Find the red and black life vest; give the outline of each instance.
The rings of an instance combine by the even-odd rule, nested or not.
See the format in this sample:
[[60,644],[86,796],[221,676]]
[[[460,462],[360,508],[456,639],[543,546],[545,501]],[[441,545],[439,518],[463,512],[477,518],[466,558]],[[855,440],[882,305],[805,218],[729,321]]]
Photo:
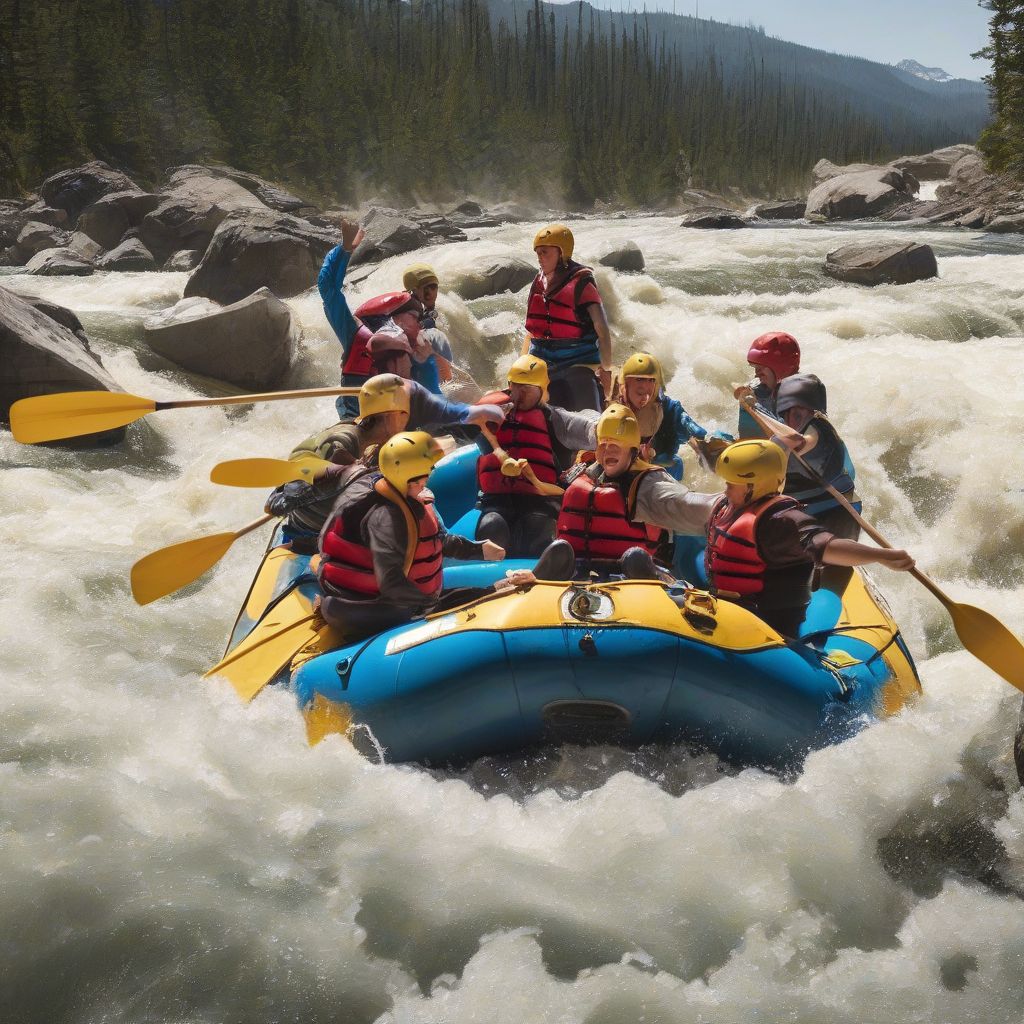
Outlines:
[[709,519],[707,544],[705,552],[705,568],[712,587],[717,591],[740,595],[740,603],[766,608],[797,607],[809,601],[813,559],[781,566],[768,566],[758,549],[756,539],[758,524],[764,515],[787,509],[801,509],[801,504],[789,496],[776,494],[767,496],[739,509],[732,508],[724,496],[714,505]]
[[369,340],[373,333],[365,324],[361,324],[358,328],[341,366],[342,373],[347,376],[359,376],[368,378],[374,375],[375,371],[367,346]]
[[317,571],[320,581],[340,590],[352,592],[369,597],[380,596],[380,591],[374,571],[371,551],[362,539],[361,524],[372,508],[387,502],[396,505],[403,514],[407,532],[407,548],[404,566],[407,578],[427,596],[436,595],[442,588],[442,541],[439,522],[431,502],[423,503],[403,496],[381,476],[376,474],[372,486],[362,493],[357,493],[351,503],[338,508],[322,535],[320,543],[321,561]]
[[665,472],[658,467],[642,464],[611,480],[597,481],[602,474],[601,467],[595,464],[576,477],[566,490],[557,522],[557,537],[569,542],[578,558],[586,561],[619,559],[630,547],[641,546],[653,556],[658,553],[665,532],[660,528],[634,520],[637,490],[646,472]]
[[573,263],[570,273],[559,283],[545,292],[542,274],[538,274],[532,284],[528,298],[526,322],[526,330],[534,339],[560,339],[573,340],[596,337],[592,320],[585,306],[581,305],[581,296],[587,285],[595,283],[593,273],[589,268]]
[[[549,410],[539,405],[527,411],[520,411],[510,406],[507,415],[495,434],[498,444],[511,458],[527,460],[538,480],[547,483],[557,483],[560,470],[556,444],[552,436]],[[493,451],[480,456],[477,463],[477,475],[479,490],[485,495],[538,494],[537,490],[525,476],[512,477],[501,474],[501,461]],[[509,401],[508,391],[487,394],[476,404],[491,404],[506,405]]]

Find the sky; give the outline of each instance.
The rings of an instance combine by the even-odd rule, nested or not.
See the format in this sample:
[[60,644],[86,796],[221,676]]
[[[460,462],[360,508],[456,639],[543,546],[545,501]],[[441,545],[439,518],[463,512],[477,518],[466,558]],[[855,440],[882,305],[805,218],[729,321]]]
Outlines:
[[660,10],[708,18],[740,25],[750,23],[763,27],[768,34],[791,42],[892,64],[909,57],[928,67],[940,67],[956,77],[979,79],[990,70],[987,63],[969,56],[988,42],[987,13],[973,0],[588,0],[597,8],[621,10]]

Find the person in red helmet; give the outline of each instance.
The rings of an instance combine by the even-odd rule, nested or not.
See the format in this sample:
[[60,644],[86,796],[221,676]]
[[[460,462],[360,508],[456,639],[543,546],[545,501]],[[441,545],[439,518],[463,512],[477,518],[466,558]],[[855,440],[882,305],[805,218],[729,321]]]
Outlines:
[[[776,416],[776,403],[779,381],[800,371],[800,345],[793,336],[785,332],[766,332],[753,340],[746,359],[754,372],[757,382],[750,385],[761,410],[772,417]],[[739,414],[738,433],[739,439],[763,437],[761,430],[742,405]]]

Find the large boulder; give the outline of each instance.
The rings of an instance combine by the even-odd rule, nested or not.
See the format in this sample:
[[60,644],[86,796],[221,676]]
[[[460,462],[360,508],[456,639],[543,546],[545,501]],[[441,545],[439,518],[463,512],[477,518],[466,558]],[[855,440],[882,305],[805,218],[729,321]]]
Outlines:
[[44,276],[88,276],[94,272],[93,263],[70,248],[49,248],[38,253],[25,265],[25,271],[30,274]]
[[1024,210],[1015,214],[1008,214],[997,216],[990,220],[985,226],[986,231],[998,233],[1007,233],[1024,232]]
[[362,221],[365,237],[353,253],[349,264],[354,266],[363,263],[380,262],[387,258],[416,250],[430,243],[430,234],[418,222],[395,211],[373,206]]
[[231,305],[222,307],[206,298],[185,298],[169,309],[144,320],[145,340],[151,349],[185,369],[255,391],[271,389],[281,382],[293,362],[297,347],[297,334],[289,308],[265,287]]
[[253,174],[222,166],[214,166],[209,170],[221,173],[226,177],[245,188],[267,207],[276,211],[297,214],[302,210],[311,208],[307,202],[284,189]]
[[96,362],[100,362],[99,357],[92,349],[89,339],[79,318],[72,310],[36,296],[20,296],[28,303],[36,309],[65,327],[77,338],[85,350]]
[[28,204],[18,200],[0,200],[0,247],[9,247],[14,245],[21,231],[29,219],[24,211]]
[[983,183],[990,176],[985,166],[984,161],[980,154],[975,152],[967,154],[961,158],[951,167],[948,177],[948,184],[952,186],[955,191],[965,192]]
[[139,225],[144,217],[158,207],[161,201],[160,196],[136,190],[114,193],[104,196],[83,211],[77,224],[78,230],[92,238],[104,249],[114,249],[130,229]]
[[919,181],[943,179],[947,178],[952,167],[964,156],[979,154],[975,146],[967,144],[956,144],[939,149],[927,154],[901,157],[891,162],[891,166],[911,172]]
[[151,271],[157,269],[152,255],[139,238],[126,238],[123,242],[96,260],[95,265],[97,269],[122,272],[143,271]]
[[26,207],[24,213],[27,220],[47,224],[59,228],[68,228],[70,221],[68,214],[64,209],[49,206],[41,200]]
[[857,163],[841,166],[837,165],[826,159],[821,159],[813,167],[812,174],[815,185],[838,176],[870,170],[879,169],[878,165],[863,163]]
[[201,251],[193,249],[184,249],[173,253],[165,262],[162,269],[169,272],[175,272],[190,271],[195,268],[201,259],[203,254]]
[[70,236],[67,232],[47,224],[31,221],[25,224],[18,236],[15,245],[17,253],[23,262],[27,262],[38,253],[42,251],[67,245]]
[[881,215],[913,198],[918,189],[918,182],[908,172],[893,168],[879,168],[830,178],[814,188],[807,199],[805,216],[810,219],[830,220],[863,218]]
[[790,199],[773,201],[759,204],[753,208],[752,213],[757,218],[767,220],[784,220],[803,219],[806,209],[806,199]]
[[467,300],[509,292],[517,292],[532,282],[538,272],[536,266],[518,257],[512,257],[497,261],[480,270],[468,275],[456,284],[455,289],[460,296]]
[[843,246],[828,253],[824,269],[826,274],[842,281],[870,285],[885,283],[902,284],[938,276],[938,270],[935,254],[930,246],[916,243],[883,242],[879,243],[856,243]]
[[[68,326],[68,322],[79,323],[73,313],[55,305],[49,313],[44,307],[49,304],[39,303],[39,307],[4,288],[0,288],[0,419],[7,421],[11,404],[20,399],[39,395],[71,391],[117,391],[121,390],[83,340]],[[124,427],[116,430],[63,442],[78,447],[112,443],[124,438]]]
[[229,212],[239,209],[273,209],[279,212],[294,213],[309,206],[306,201],[253,174],[222,165],[184,165],[168,170],[169,178],[164,190],[198,199],[205,198]]
[[224,304],[235,302],[262,287],[268,287],[280,297],[294,296],[314,286],[324,256],[339,240],[332,231],[316,227],[294,216],[268,211],[232,214],[218,228],[202,259],[188,280],[184,293],[185,297],[204,296]]
[[173,252],[183,249],[194,249],[205,250],[218,227],[227,216],[227,212],[219,207],[199,200],[172,195],[162,200],[158,206],[144,217],[138,229],[139,237],[158,261],[165,261]]
[[645,268],[645,260],[642,252],[635,242],[628,241],[622,245],[606,251],[596,260],[601,265],[623,272],[634,273],[642,273]]
[[744,221],[736,214],[730,211],[716,208],[707,209],[698,209],[684,215],[680,225],[682,227],[708,229],[733,229],[745,227]]
[[51,207],[57,207],[66,211],[73,226],[82,211],[103,196],[113,192],[139,191],[138,186],[125,175],[111,168],[103,161],[94,161],[80,167],[60,172],[45,180],[40,188],[41,198]]

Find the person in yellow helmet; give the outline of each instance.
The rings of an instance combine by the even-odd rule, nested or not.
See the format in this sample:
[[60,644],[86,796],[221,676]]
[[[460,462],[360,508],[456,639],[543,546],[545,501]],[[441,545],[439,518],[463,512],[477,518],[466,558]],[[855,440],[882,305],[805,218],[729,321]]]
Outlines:
[[310,553],[316,549],[316,539],[342,487],[345,467],[358,464],[375,470],[377,449],[393,435],[408,428],[434,433],[458,426],[477,426],[482,423],[499,423],[505,414],[497,404],[468,405],[450,401],[429,391],[421,385],[392,373],[382,373],[370,378],[361,386],[358,398],[359,416],[353,421],[342,421],[300,442],[289,455],[292,460],[313,456],[336,464],[311,483],[296,480],[283,485],[271,493],[265,506],[268,513],[285,517],[285,538],[297,552]]
[[420,322],[424,329],[437,327],[437,319],[436,302],[439,292],[439,277],[432,267],[424,263],[417,263],[410,266],[404,271],[402,280],[403,288],[417,297],[423,306]]
[[482,439],[478,441],[482,452],[477,464],[480,518],[476,533],[477,539],[490,539],[507,549],[514,559],[537,556],[553,537],[560,503],[558,480],[573,463],[578,449],[591,450],[596,444],[597,413],[591,410],[573,412],[547,404],[549,382],[546,364],[536,356],[526,355],[517,358],[508,372],[508,389],[488,394],[479,401],[502,408],[504,420],[496,430],[497,451]]
[[833,535],[811,516],[796,499],[780,493],[786,480],[787,454],[778,444],[768,440],[753,439],[737,441],[721,452],[714,471],[726,482],[725,492],[711,508],[708,520],[705,566],[711,587],[724,597],[746,607],[783,635],[797,637],[810,600],[812,576],[816,565],[852,566],[877,563],[902,572],[915,566],[912,557],[905,550],[876,548]]
[[732,436],[718,431],[710,433],[690,416],[679,401],[666,395],[663,370],[658,359],[647,352],[638,352],[631,355],[622,366],[620,377],[619,401],[633,411],[640,426],[644,455],[652,463],[667,469],[676,479],[682,479],[683,465],[678,456],[679,447],[693,438],[703,440],[709,437],[732,442]]
[[530,289],[527,305],[525,354],[537,356],[547,363],[550,376],[550,400],[552,404],[575,411],[586,409],[601,410],[604,404],[603,396],[611,386],[612,336],[592,269],[573,261],[574,239],[571,230],[563,224],[550,224],[535,235],[533,246],[539,265],[539,272]]
[[326,621],[351,639],[393,627],[435,607],[442,593],[442,558],[498,560],[506,556],[503,549],[489,541],[475,542],[447,532],[435,510],[425,481],[443,452],[435,439],[425,432],[399,432],[379,447],[379,470],[352,476],[343,490],[320,534],[317,575],[323,594],[319,610]]

